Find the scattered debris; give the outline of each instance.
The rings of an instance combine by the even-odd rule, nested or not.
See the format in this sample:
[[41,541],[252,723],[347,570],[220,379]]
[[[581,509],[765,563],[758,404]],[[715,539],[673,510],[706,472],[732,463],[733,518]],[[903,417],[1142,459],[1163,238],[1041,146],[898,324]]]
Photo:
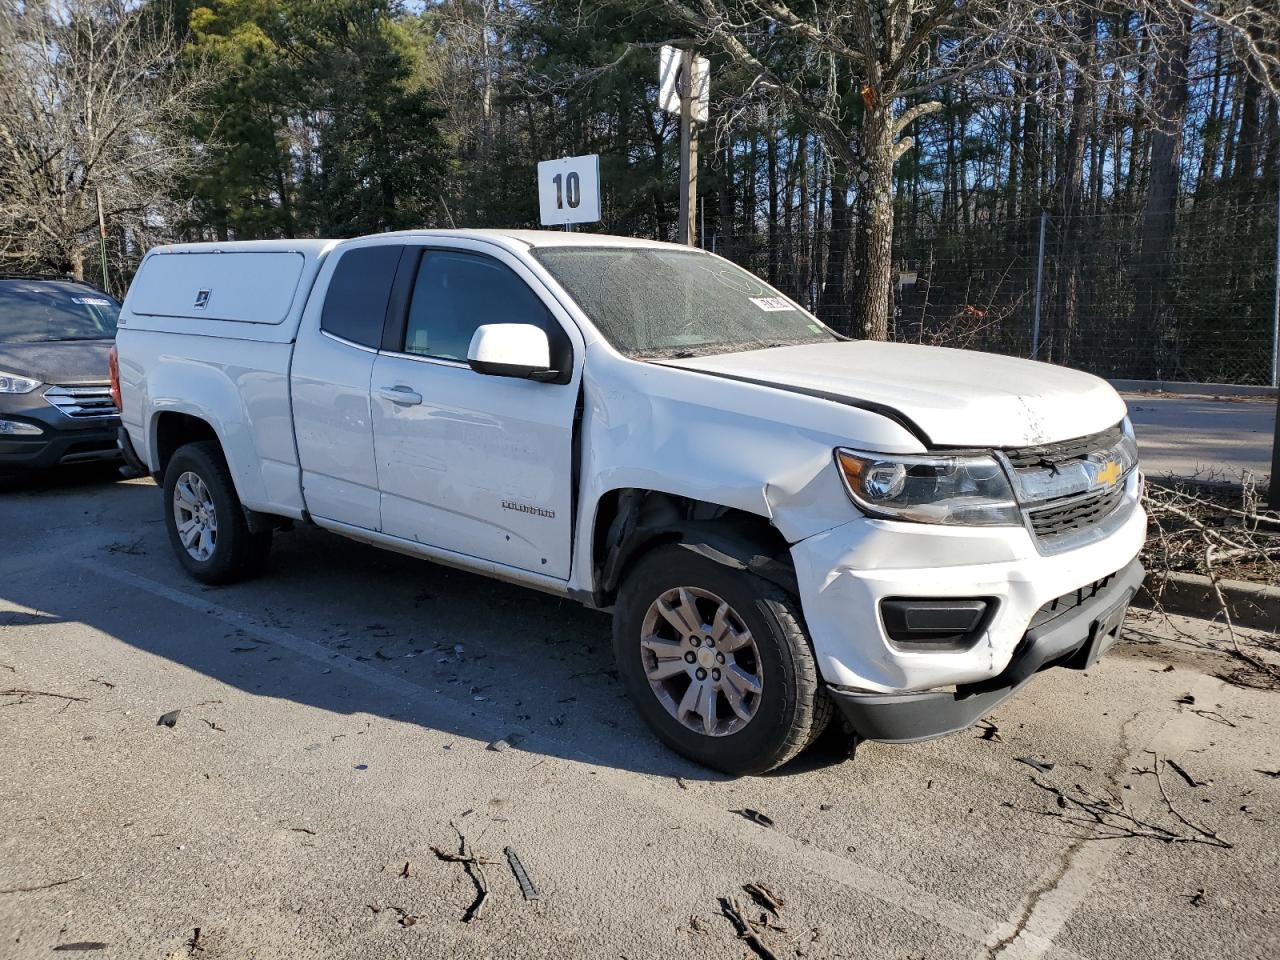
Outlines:
[[1092,793],[1079,784],[1075,785],[1075,795],[1069,794],[1056,786],[1032,777],[1033,784],[1055,796],[1057,809],[1043,814],[1085,827],[1087,831],[1072,838],[1082,840],[1101,840],[1131,838],[1145,838],[1167,843],[1196,843],[1228,849],[1234,846],[1211,830],[1189,820],[1175,807],[1166,790],[1161,773],[1165,763],[1156,755],[1154,767],[1149,772],[1155,775],[1166,809],[1188,830],[1182,831],[1138,819],[1115,792],[1106,798]]
[[401,926],[407,927],[415,925],[418,919],[415,916],[408,914],[401,915],[400,922]]
[[830,803],[820,803],[819,808],[820,811],[824,812],[828,811],[832,809],[834,805]]
[[96,951],[108,948],[108,943],[96,941],[81,941],[70,943],[57,945],[52,948],[53,952],[76,951]]
[[16,673],[16,668],[10,664],[4,663],[0,663],[0,668],[6,669],[12,672]]
[[160,716],[157,722],[157,726],[164,726],[168,728],[174,728],[181,711],[180,708],[168,712]]
[[477,894],[475,899],[467,909],[462,918],[463,923],[469,923],[480,918],[481,911],[488,895],[487,879],[482,866],[494,862],[476,856],[469,846],[465,837],[457,827],[451,822],[453,828],[459,839],[459,854],[453,854],[434,846],[429,847],[437,858],[449,862],[455,862],[463,864],[466,871],[476,888]]
[[683,790],[687,790],[689,789],[687,784],[682,777],[678,776],[675,779],[675,780],[678,787]]
[[354,765],[354,769],[358,771],[363,771],[368,769],[368,764],[360,764]]
[[220,727],[216,722],[203,718],[198,718],[203,722],[207,724],[212,731],[225,732],[225,728]]
[[1198,781],[1193,777],[1180,765],[1172,759],[1167,759],[1167,764],[1193,788],[1203,786],[1203,782]]
[[1018,757],[1014,759],[1031,767],[1042,773],[1046,773],[1054,770],[1055,764],[1051,762],[1040,761],[1028,756],[1029,757]]
[[774,823],[773,819],[760,811],[749,808],[742,808],[729,811],[765,827],[773,827]]
[[261,648],[259,646],[249,646],[235,647],[230,650],[230,652],[235,654],[253,652]]
[[1197,889],[1195,893],[1187,897],[1191,906],[1197,908],[1203,905],[1205,901],[1205,889],[1202,887]]
[[741,888],[758,904],[771,912],[775,917],[779,916],[780,909],[785,905],[785,901],[769,887],[761,883],[748,883]]
[[380,913],[383,908],[374,904],[366,904],[366,906],[370,911],[376,915]]
[[1196,701],[1194,696],[1190,693],[1186,693],[1176,699],[1172,702],[1182,704],[1193,705]]
[[994,742],[1003,742],[1002,738],[999,732],[999,727],[993,722],[984,719],[977,722],[981,729],[981,733],[978,739],[986,740]]
[[756,931],[754,923],[744,916],[736,898],[731,897],[718,899],[722,913],[734,927],[738,938],[746,942],[761,960],[777,960],[776,956],[760,937]]
[[683,929],[685,932],[707,936],[709,933],[698,915],[691,914],[687,924]]
[[503,737],[488,744],[486,749],[496,752],[501,752],[518,745],[525,737],[515,733],[510,733]]
[[141,538],[127,543],[117,542],[108,545],[106,549],[109,553],[136,556],[146,555],[146,551],[142,546],[143,540]]
[[66,695],[45,691],[20,688],[10,688],[0,691],[0,696],[10,696],[29,697],[40,696],[74,702],[88,702],[88,698]]
[[504,853],[507,858],[510,867],[520,887],[523,898],[527,901],[539,900],[539,894],[515,850],[509,846],[504,848]]
[[1219,712],[1213,710],[1197,709],[1193,709],[1191,712],[1206,719],[1234,728],[1239,725],[1229,720]]
[[72,883],[82,879],[83,875],[34,886],[9,888],[0,889],[0,894],[8,894],[34,892],[41,891]]
[[411,876],[410,867],[410,861],[406,861],[399,875],[402,878],[408,878]]
[[1255,768],[1255,771],[1271,778],[1280,778],[1280,769],[1274,770],[1264,770]]
[[317,835],[315,831],[309,828],[303,827],[290,827],[289,830],[293,832],[301,832],[313,836]]
[[88,682],[99,684],[108,689],[115,689],[116,684],[105,680],[101,678],[91,678]]

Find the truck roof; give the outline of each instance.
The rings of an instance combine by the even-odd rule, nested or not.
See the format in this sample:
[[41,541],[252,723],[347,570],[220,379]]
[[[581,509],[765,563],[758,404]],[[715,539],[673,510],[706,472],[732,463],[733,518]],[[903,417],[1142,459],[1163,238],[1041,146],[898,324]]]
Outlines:
[[519,245],[527,248],[572,246],[609,247],[669,247],[680,249],[688,248],[653,240],[606,234],[562,231],[557,230],[501,229],[434,229],[430,230],[408,230],[380,236],[417,237],[452,237],[504,241],[509,245]]
[[[667,248],[685,250],[690,248],[658,241],[605,234],[546,230],[502,229],[423,229],[400,231],[347,238],[351,241],[378,238],[456,238],[486,240],[499,243],[509,248],[523,250],[534,248],[577,246],[582,247],[636,247]],[[275,239],[243,241],[215,241],[161,245],[150,252],[165,254],[225,252],[275,252],[286,251],[302,253],[308,260],[318,257],[345,241],[336,239]]]

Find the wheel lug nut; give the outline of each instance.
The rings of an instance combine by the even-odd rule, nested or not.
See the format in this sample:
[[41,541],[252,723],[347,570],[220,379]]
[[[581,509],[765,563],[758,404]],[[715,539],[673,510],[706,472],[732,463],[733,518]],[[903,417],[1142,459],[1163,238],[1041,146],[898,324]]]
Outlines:
[[690,643],[695,647],[701,646],[701,639],[696,636],[690,636]]
[[695,662],[696,658],[695,654],[691,651],[687,651],[684,656],[685,661],[691,664]]
[[696,677],[700,682],[706,679],[707,674],[706,670],[700,667],[696,672]]
[[723,653],[716,653],[716,659],[718,663],[723,664],[727,661]]
[[717,668],[712,670],[712,676],[713,680],[718,681],[721,679],[721,671]]
[[705,639],[706,644],[710,647],[714,647],[714,639],[708,635]]

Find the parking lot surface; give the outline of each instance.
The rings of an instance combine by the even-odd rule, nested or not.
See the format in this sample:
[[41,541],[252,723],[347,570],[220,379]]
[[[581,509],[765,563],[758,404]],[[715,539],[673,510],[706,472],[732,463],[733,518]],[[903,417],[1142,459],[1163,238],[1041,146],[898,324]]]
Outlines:
[[1269,476],[1277,406],[1275,398],[1225,398],[1139,394],[1126,394],[1125,398],[1138,440],[1144,469],[1153,477],[1175,476],[1239,482],[1246,470],[1256,481]]
[[[0,957],[48,958],[56,948],[110,958],[751,957],[719,903],[734,896],[750,918],[761,915],[742,885],[765,884],[783,902],[759,937],[777,957],[1267,958],[1280,954],[1280,696],[1222,652],[1226,640],[1206,623],[1133,620],[1129,639],[1086,674],[1051,670],[977,729],[906,748],[864,744],[844,763],[838,736],[774,776],[731,781],[670,755],[644,729],[612,673],[608,618],[553,598],[301,529],[278,537],[272,573],[249,584],[213,589],[186,580],[170,553],[153,484],[69,481],[0,495],[0,910]],[[525,901],[503,851],[516,851],[538,893]],[[436,856],[459,853],[460,833],[481,863],[470,866]],[[476,918],[464,923],[480,882],[489,891]],[[515,747],[486,746],[514,733]],[[172,728],[156,722],[177,709]]]

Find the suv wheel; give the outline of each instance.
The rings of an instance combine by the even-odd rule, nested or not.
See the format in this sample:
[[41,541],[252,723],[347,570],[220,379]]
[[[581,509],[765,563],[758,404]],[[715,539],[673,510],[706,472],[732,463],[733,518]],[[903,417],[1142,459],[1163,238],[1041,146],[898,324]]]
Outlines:
[[264,569],[271,545],[271,532],[252,533],[249,529],[228,468],[217,444],[209,440],[182,446],[171,458],[164,475],[165,520],[170,540],[181,564],[196,579],[208,584],[225,584],[256,575]]
[[732,569],[675,544],[660,547],[645,555],[625,579],[615,604],[613,638],[620,675],[642,716],[665,743],[688,758],[730,774],[760,774],[786,763],[818,737],[830,719],[832,704],[820,682],[797,600],[777,586],[747,572]]

